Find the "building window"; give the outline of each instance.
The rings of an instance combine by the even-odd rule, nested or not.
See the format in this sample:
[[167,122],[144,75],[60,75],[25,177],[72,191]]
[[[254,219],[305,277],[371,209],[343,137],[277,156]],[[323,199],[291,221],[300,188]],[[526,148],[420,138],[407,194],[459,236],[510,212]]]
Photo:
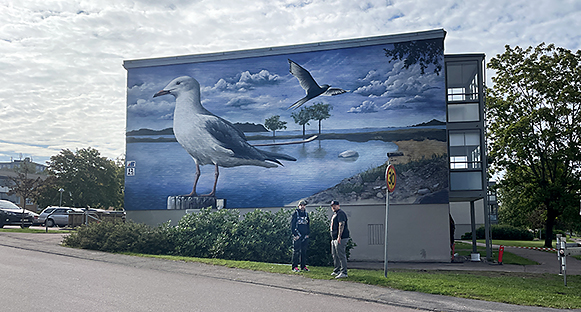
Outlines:
[[448,95],[448,102],[471,101],[479,101],[478,74],[478,62],[474,61],[470,61],[468,62],[449,62],[446,66],[446,76]]
[[450,170],[461,169],[482,169],[482,164],[480,142],[480,133],[477,131],[464,131],[460,132],[450,132],[449,136],[450,158]]
[[464,103],[460,104],[448,104],[447,106],[448,118],[448,122],[475,122],[480,120],[480,116],[479,105],[478,103]]
[[480,120],[479,96],[478,77],[478,62],[473,61],[469,62],[451,62],[447,63],[446,68],[447,95],[448,103],[447,107],[448,113],[448,122],[471,122]]
[[450,162],[450,190],[482,190],[482,163],[480,139],[480,131],[450,131],[449,136]]
[[468,171],[466,172],[450,172],[450,190],[455,191],[482,190],[482,171]]

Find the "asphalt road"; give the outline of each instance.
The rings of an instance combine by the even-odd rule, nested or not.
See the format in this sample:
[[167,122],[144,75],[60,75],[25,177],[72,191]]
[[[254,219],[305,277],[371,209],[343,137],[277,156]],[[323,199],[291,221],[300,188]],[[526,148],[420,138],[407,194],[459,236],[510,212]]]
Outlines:
[[563,311],[556,309],[521,306],[403,291],[354,283],[341,280],[315,280],[302,276],[266,273],[201,264],[131,256],[61,247],[62,234],[33,234],[0,232],[0,311],[37,311],[41,310],[78,311],[298,311],[477,311],[487,312],[492,311]]
[[[337,311],[390,311],[399,312],[416,311],[413,309],[327,295],[317,294],[224,279],[191,274],[177,273],[148,266],[137,266],[93,260],[3,246],[0,246],[0,311],[183,311]],[[159,261],[158,265],[163,266],[165,261]]]

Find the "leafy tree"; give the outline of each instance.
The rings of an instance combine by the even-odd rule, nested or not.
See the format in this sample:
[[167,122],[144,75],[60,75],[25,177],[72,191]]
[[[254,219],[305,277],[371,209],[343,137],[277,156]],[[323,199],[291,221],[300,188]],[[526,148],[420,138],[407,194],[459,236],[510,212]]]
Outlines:
[[23,199],[22,204],[22,208],[25,209],[26,205],[26,200],[30,199],[34,201],[38,195],[38,189],[43,183],[43,181],[39,175],[35,178],[30,177],[30,175],[37,173],[34,165],[27,160],[20,162],[20,165],[14,168],[16,175],[7,178],[12,182],[8,187],[8,195],[13,195],[15,194],[21,196]]
[[57,178],[53,175],[49,175],[37,189],[38,190],[36,196],[33,197],[38,206],[43,208],[51,205],[55,206],[60,204],[60,198],[61,194],[59,191],[60,188],[58,184]]
[[581,189],[580,176],[581,155],[581,50],[575,53],[563,48],[557,48],[552,44],[547,46],[543,43],[535,48],[530,47],[526,49],[506,47],[506,51],[490,60],[488,67],[497,71],[493,79],[494,87],[488,91],[487,112],[490,163],[493,171],[503,169],[506,173],[499,186],[504,195],[502,203],[505,209],[518,209],[521,215],[542,208],[546,213],[545,227],[546,233],[545,246],[550,247],[553,229],[556,220],[570,209],[578,210],[579,199],[577,195]]
[[[50,158],[48,173],[56,178],[55,184],[46,190],[54,192],[55,189],[63,188],[68,196],[63,196],[63,204],[68,206],[81,207],[100,207],[107,208],[112,207],[117,208],[121,208],[123,204],[123,196],[122,191],[124,175],[124,167],[120,160],[116,162],[101,156],[97,150],[89,147],[73,152],[67,149],[62,150],[59,154]],[[51,197],[50,193],[43,196]]]
[[[498,189],[498,199],[502,204],[499,208],[499,217],[501,224],[505,224],[517,227],[523,227],[535,229],[539,228],[539,224],[530,218],[533,214],[538,215],[539,211],[543,211],[539,204],[534,201],[534,196],[532,192],[536,188],[529,181],[525,181],[520,177],[525,177],[529,174],[522,174],[519,169],[508,171],[504,176],[503,187]],[[544,217],[541,226],[544,225]]]
[[280,115],[274,115],[274,116],[267,118],[264,125],[267,129],[273,132],[273,137],[275,137],[275,132],[276,130],[285,129],[287,128],[286,124],[288,123],[285,121],[281,121],[280,119]]
[[435,72],[438,76],[441,71],[444,52],[444,46],[443,39],[431,39],[427,40],[421,40],[398,43],[394,43],[394,49],[384,49],[386,57],[390,58],[390,62],[393,60],[403,60],[404,64],[403,68],[407,69],[414,64],[419,63],[420,65],[421,74],[425,74],[425,70],[431,64],[435,65],[434,74]]
[[308,107],[312,121],[313,120],[317,120],[318,122],[319,129],[318,130],[319,134],[321,134],[321,121],[326,119],[330,117],[331,116],[330,111],[331,111],[333,107],[329,104],[325,104],[321,102],[320,102]]
[[302,126],[303,132],[303,139],[305,136],[305,125],[310,125],[309,122],[312,118],[311,115],[311,111],[310,109],[306,107],[302,107],[300,111],[298,112],[294,112],[290,115],[294,120],[294,122]]

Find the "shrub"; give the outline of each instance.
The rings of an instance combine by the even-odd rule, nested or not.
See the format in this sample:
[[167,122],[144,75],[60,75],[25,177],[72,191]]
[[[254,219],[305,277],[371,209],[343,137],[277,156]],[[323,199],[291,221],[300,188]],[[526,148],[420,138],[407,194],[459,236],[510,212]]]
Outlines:
[[[532,233],[526,229],[514,227],[509,225],[491,225],[492,239],[509,240],[516,240],[533,241],[534,237],[533,233]],[[476,230],[476,239],[485,239],[485,229],[483,225]],[[472,232],[467,232],[460,238],[465,239],[472,239]]]
[[[560,230],[554,229],[552,235],[552,239],[555,240],[556,240],[556,236],[557,234],[561,234],[564,237],[566,237],[566,232],[562,230]],[[546,231],[543,227],[543,229],[541,229],[541,239],[545,239],[546,235]]]
[[173,248],[167,238],[167,225],[154,228],[144,224],[140,224],[129,221],[130,222],[110,222],[92,223],[88,225],[83,225],[77,228],[77,231],[66,237],[63,242],[66,246],[111,252],[122,252],[126,251],[130,252],[154,254],[164,254],[170,252]]
[[[63,242],[66,246],[110,252],[130,252],[150,254],[163,254],[194,257],[255,261],[277,263],[290,263],[292,255],[292,238],[290,228],[290,218],[293,210],[280,210],[274,213],[258,210],[248,213],[241,219],[237,210],[225,209],[214,211],[207,207],[198,213],[184,215],[176,227],[169,226],[169,222],[157,227],[131,222],[101,222],[78,227],[76,232],[68,236]],[[308,264],[312,265],[325,266],[332,264],[330,249],[329,219],[325,208],[320,207],[310,213],[311,227]],[[350,239],[347,246],[347,255],[349,258],[350,250],[357,245]]]
[[252,212],[246,214],[240,222],[236,233],[235,240],[238,252],[235,256],[229,257],[225,257],[225,259],[231,259],[257,261],[275,263],[289,263],[291,259],[291,249],[292,243],[289,226],[291,211],[286,211],[282,209],[275,213],[267,212],[257,209]]
[[239,214],[238,210],[223,209],[212,212],[210,208],[201,209],[199,213],[193,213],[185,215],[178,223],[177,227],[169,231],[170,237],[174,247],[172,254],[181,256],[211,258],[218,258],[233,253],[235,246],[230,245],[238,224]]

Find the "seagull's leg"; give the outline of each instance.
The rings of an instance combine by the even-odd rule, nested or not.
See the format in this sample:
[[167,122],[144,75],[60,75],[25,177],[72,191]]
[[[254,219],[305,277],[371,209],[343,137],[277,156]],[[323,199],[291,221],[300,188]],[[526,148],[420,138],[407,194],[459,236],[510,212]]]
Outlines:
[[215,196],[216,186],[217,188],[217,183],[219,175],[219,167],[216,163],[215,166],[215,179],[211,193],[205,195],[201,195],[201,196],[205,196],[210,197]]
[[191,197],[195,197],[197,196],[196,191],[197,184],[200,176],[201,174],[199,165],[196,160],[195,164],[196,166],[196,171],[195,178],[193,186],[193,189],[191,193],[184,196]]

